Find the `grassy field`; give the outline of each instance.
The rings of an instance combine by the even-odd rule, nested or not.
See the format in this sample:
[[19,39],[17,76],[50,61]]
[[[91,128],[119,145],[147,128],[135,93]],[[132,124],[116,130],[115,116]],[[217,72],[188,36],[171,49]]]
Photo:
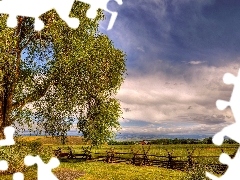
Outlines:
[[[61,141],[59,139],[51,137],[52,136],[19,136],[21,137],[17,137],[16,140],[18,139],[28,141],[39,141],[45,145],[60,145],[61,143]],[[86,144],[83,140],[83,138],[78,136],[68,136],[67,140],[66,145],[82,145]]]
[[[221,146],[216,146],[213,144],[195,144],[191,145],[187,144],[187,145],[183,144],[179,144],[177,145],[151,145],[150,149],[148,154],[159,155],[159,156],[166,155],[167,150],[168,151],[172,152],[173,150],[173,155],[180,156],[187,156],[188,154],[187,149],[191,150],[195,149],[193,155],[194,156],[219,156],[221,153],[223,149],[225,153],[232,154],[236,151],[238,147],[237,145],[225,144]],[[54,149],[58,147],[62,147],[63,149],[67,149],[67,147],[72,147],[75,152],[78,153],[82,151],[82,147],[86,147],[90,146],[87,143],[83,141],[82,137],[73,136],[69,136],[67,140],[66,145],[61,145],[60,140],[59,140],[55,138],[42,136],[24,136],[20,138],[27,141],[39,141],[43,143],[43,145],[52,147]],[[98,148],[93,148],[92,151],[94,153],[101,153],[106,154],[106,151],[108,151],[112,148],[114,148],[116,152],[128,152],[130,153],[131,151],[140,153],[144,151],[143,148],[147,151],[148,147],[147,145],[104,145]]]
[[[157,179],[162,180],[164,179],[169,180],[178,180],[185,176],[186,176],[186,172],[156,167],[141,166],[135,166],[128,164],[123,163],[115,164],[109,164],[102,162],[75,162],[61,162],[60,166],[54,170],[55,174],[58,176],[59,180],[72,180],[76,179],[79,180],[83,179],[90,180],[147,180]],[[224,145],[220,147],[213,145],[152,145],[149,150],[148,154],[152,155],[165,156],[167,155],[167,151],[173,152],[172,156],[181,156],[182,160],[186,160],[188,154],[187,149],[194,150],[193,156],[208,156],[204,158],[210,161],[218,163],[218,158],[212,159],[211,160],[211,156],[219,156],[222,152],[222,148],[227,154],[232,154],[236,151],[237,147],[236,145]],[[68,143],[66,145],[62,146],[58,140],[47,137],[36,137],[33,136],[29,137],[21,137],[25,140],[30,141],[41,141],[44,145],[53,149],[60,147],[66,152],[69,145],[74,151],[74,153],[82,153],[82,147],[89,147],[82,140],[82,138],[78,137],[69,137]],[[97,156],[93,153],[99,153],[106,156],[106,151],[108,151],[112,148],[114,148],[116,152],[127,152],[131,153],[131,149],[134,152],[143,153],[144,149],[147,150],[149,146],[135,145],[132,146],[128,145],[104,145],[104,146],[97,148],[92,149],[93,156]],[[25,180],[31,180],[36,179],[37,173],[36,168],[30,167],[25,173]],[[8,180],[12,179],[12,175],[5,175],[0,177],[0,179]],[[126,155],[130,158],[133,157],[130,155]]]
[[[101,162],[83,162],[81,163],[62,163],[58,168],[54,169],[54,172],[60,180],[76,179],[77,180],[134,180],[154,180],[152,179],[161,180],[165,179],[168,180],[178,180],[186,174],[180,171],[169,170],[163,168],[149,167],[138,167],[130,165],[122,164],[109,164]],[[34,168],[28,170],[25,174],[25,180],[37,180],[37,173],[35,168]],[[6,175],[4,176],[0,176],[1,179],[6,180],[12,180],[12,175]],[[70,173],[74,171],[75,173]],[[78,173],[76,176],[76,171]],[[70,175],[70,177],[66,177]]]
[[[187,161],[188,157],[188,153],[187,149],[191,150],[189,151],[191,152],[194,148],[194,151],[192,155],[194,158],[194,162],[202,163],[204,164],[215,163],[219,163],[218,159],[223,150],[226,153],[230,155],[234,154],[238,147],[235,145],[225,145],[218,147],[214,145],[184,145],[178,144],[180,145],[151,145],[149,150],[147,154],[150,155],[163,156],[167,156],[167,152],[173,153],[172,154],[172,156],[177,156],[179,157],[175,157],[175,160]],[[129,159],[133,157],[133,156],[132,152],[136,153],[141,154],[148,150],[148,146],[136,145],[131,146],[129,145],[115,145],[113,146],[109,145],[105,145],[99,148],[94,148],[92,149],[93,157],[95,158],[98,156],[106,156],[106,152],[111,150],[113,147],[115,152],[121,153],[121,152],[125,153],[129,153],[130,154],[117,155],[118,157],[125,158]],[[82,147],[88,147],[85,145],[73,145],[75,146],[70,146],[72,148],[74,153],[82,153]],[[56,145],[52,147],[54,148],[61,147],[65,153],[69,151],[67,149],[69,146],[56,146]],[[154,159],[163,160],[163,158],[153,157],[155,156],[149,156],[149,159]]]
[[[153,167],[139,167],[131,165],[127,165],[122,163],[116,164],[109,164],[102,162],[72,162],[65,163],[67,162],[62,162],[59,167],[53,170],[56,176],[61,180],[119,180],[164,180],[178,180],[182,178],[186,173],[179,171],[172,170],[168,169]],[[24,174],[26,180],[37,180],[37,172],[36,168],[29,168]],[[12,180],[12,175],[5,175],[0,177],[0,179],[5,180]]]
[[71,164],[67,163],[63,163],[62,162],[61,167],[66,168],[73,169],[85,172],[86,174],[82,177],[78,179],[95,180],[127,180],[151,180],[156,179],[160,180],[164,179],[168,180],[173,179],[180,179],[184,174],[183,172],[179,171],[167,170],[167,169],[152,167],[137,167],[132,165],[120,164],[109,164],[101,162],[82,162],[84,163]]

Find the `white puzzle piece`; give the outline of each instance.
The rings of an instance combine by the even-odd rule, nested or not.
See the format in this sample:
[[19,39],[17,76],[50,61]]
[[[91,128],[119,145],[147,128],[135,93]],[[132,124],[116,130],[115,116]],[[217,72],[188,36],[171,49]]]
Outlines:
[[[115,12],[110,11],[107,7],[107,3],[108,5],[109,0],[96,0],[98,1],[94,0],[77,0],[88,4],[91,6],[89,10],[88,10],[86,15],[87,15],[88,18],[94,19],[97,15],[97,10],[100,9],[104,10],[109,13],[111,14],[111,16],[109,24],[107,30],[113,29],[112,28],[113,26],[118,14],[119,13]],[[120,5],[124,4],[123,3],[122,0],[114,0]]]
[[[239,143],[240,143],[240,137],[239,133],[240,129],[240,70],[238,71],[238,75],[237,77],[229,73],[226,73],[223,78],[224,83],[227,84],[233,84],[234,86],[231,97],[229,102],[221,100],[216,101],[216,105],[219,110],[223,110],[229,106],[230,106],[235,119],[235,123],[228,126],[224,128],[219,132],[214,135],[212,140],[214,144],[219,146],[223,144],[225,136],[230,138]],[[206,176],[213,180],[239,180],[240,178],[240,173],[239,169],[240,165],[240,148],[239,148],[234,158],[232,159],[231,160],[230,156],[224,153],[221,154],[219,160],[222,163],[228,165],[228,168],[226,172],[220,177],[218,177],[208,172],[206,172]]]
[[[63,20],[67,23],[70,28],[76,29],[79,25],[79,19],[75,18],[70,18],[69,15],[75,0],[1,0],[0,3],[0,13],[9,14],[9,16],[7,20],[7,26],[11,28],[15,28],[17,25],[17,16],[23,16],[35,18],[35,30],[39,31],[43,29],[44,25],[43,21],[39,19],[40,16],[50,10],[55,9],[58,14],[62,20]],[[97,14],[97,10],[100,9],[104,10],[108,12],[112,15],[109,23],[108,30],[112,29],[114,23],[117,17],[118,12],[113,12],[109,10],[108,11],[107,4],[110,0],[77,0],[88,4],[92,7],[87,11],[87,17],[90,18],[95,18]],[[123,3],[122,0],[114,0],[120,5]]]
[[5,127],[4,131],[5,139],[0,140],[0,146],[5,146],[14,145],[15,143],[13,136],[14,136],[15,129],[13,127],[9,126],[7,127]]
[[[53,174],[51,170],[54,168],[58,167],[60,164],[59,160],[56,158],[51,158],[48,164],[45,164],[39,156],[33,156],[29,155],[25,157],[24,161],[25,165],[30,166],[37,164],[38,166],[38,180],[58,180],[58,178]],[[5,146],[14,145],[15,143],[14,138],[13,138],[15,130],[13,127],[9,126],[7,127],[5,127],[4,131],[5,139],[1,140],[0,141],[0,146]],[[0,160],[0,170],[3,171],[7,170],[8,168],[8,162],[5,160]],[[24,180],[24,176],[23,173],[19,172],[13,174],[13,180]]]
[[60,165],[60,161],[57,158],[53,157],[50,160],[48,164],[45,164],[39,156],[33,156],[29,155],[25,157],[24,161],[25,165],[30,166],[37,164],[38,170],[38,180],[58,180],[58,178],[52,173],[52,169],[57,167]]
[[[15,128],[10,126],[6,127],[5,126],[4,131],[5,139],[0,140],[0,146],[7,146],[14,145],[15,143],[13,136],[14,137]],[[5,160],[0,160],[0,170],[3,171],[7,170],[8,168],[8,162]],[[14,173],[13,178],[13,180],[23,180],[23,176],[22,174],[22,178],[18,175],[22,173]]]
[[44,23],[39,19],[40,16],[50,10],[55,9],[60,17],[72,28],[76,29],[79,25],[79,20],[76,18],[70,18],[69,16],[74,0],[64,0],[66,1],[60,0],[4,0],[0,1],[0,13],[10,14],[7,20],[7,26],[13,28],[17,27],[17,16],[25,16],[35,18],[35,30],[41,31],[44,27]]

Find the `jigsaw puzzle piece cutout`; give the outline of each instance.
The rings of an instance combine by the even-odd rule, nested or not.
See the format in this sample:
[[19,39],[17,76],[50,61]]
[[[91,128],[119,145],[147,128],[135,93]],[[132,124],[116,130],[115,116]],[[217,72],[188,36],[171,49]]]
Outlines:
[[219,132],[214,135],[213,139],[213,143],[217,145],[222,145],[222,144],[224,140],[224,136],[226,136],[234,140],[239,143],[240,143],[240,135],[239,137],[238,132],[240,129],[240,113],[239,109],[240,105],[240,69],[237,77],[232,74],[228,73],[226,73],[223,77],[223,79],[224,83],[229,84],[234,84],[234,85],[231,97],[229,102],[222,100],[220,100],[216,101],[216,105],[219,110],[223,110],[228,106],[230,106],[234,117],[236,122],[237,123],[235,123],[224,128]]
[[42,20],[39,17],[43,14],[53,9],[55,9],[58,14],[60,17],[62,19],[67,23],[70,28],[76,29],[79,25],[79,20],[76,18],[70,18],[69,15],[71,11],[74,0],[22,0],[4,0],[0,1],[0,13],[10,14],[7,20],[7,26],[11,28],[15,28],[17,25],[17,16],[25,16],[35,18],[35,22],[34,29],[38,31],[42,30],[44,28],[44,24]]
[[216,176],[211,173],[207,172],[206,173],[205,175],[207,175],[205,176],[211,179],[212,180],[220,180],[219,177]]
[[235,84],[237,81],[236,75],[235,77],[233,74],[229,73],[225,73],[223,77],[223,82],[226,84],[230,85],[231,84]]
[[[15,28],[17,25],[17,16],[13,15],[9,15],[8,19],[7,20],[7,26],[11,28]],[[34,28],[36,31],[39,31],[43,29],[44,28],[44,24],[43,21],[38,18],[35,17],[35,21]]]
[[223,110],[227,108],[229,105],[230,107],[230,103],[226,101],[222,100],[217,100],[216,102],[216,106],[219,110]]
[[222,153],[219,158],[219,161],[223,164],[229,165],[228,166],[228,168],[226,172],[220,177],[218,177],[208,172],[206,172],[206,176],[213,180],[239,180],[240,174],[239,168],[240,164],[240,149],[238,149],[236,154],[234,158],[232,160],[230,156],[225,153]]
[[54,6],[56,7],[54,8],[58,14],[61,19],[65,21],[68,25],[70,27],[74,29],[78,28],[78,27],[80,23],[79,19],[78,18],[70,17],[69,16],[70,13],[73,5],[75,1],[76,0],[57,0],[57,1]]
[[[5,139],[0,140],[0,146],[6,146],[15,144],[15,142],[13,138],[13,137],[15,130],[13,127],[9,126],[7,127],[5,127],[4,130]],[[0,160],[0,170],[2,171],[6,171],[8,168],[8,162],[5,160]]]
[[13,139],[15,130],[13,127],[9,126],[7,127],[5,127],[4,131],[5,139],[0,140],[0,146],[6,146],[13,145],[15,144],[14,137]]
[[[75,0],[19,0],[2,0],[0,3],[0,13],[10,14],[7,20],[7,26],[13,28],[17,27],[17,16],[25,16],[35,18],[35,24],[34,29],[38,31],[42,30],[44,27],[44,23],[39,17],[50,10],[55,9],[61,19],[65,21],[68,25],[70,27],[74,29],[78,27],[80,23],[78,18],[69,17],[71,10]],[[87,17],[93,19],[97,16],[97,9],[101,9],[111,14],[110,23],[109,21],[108,30],[112,29],[114,23],[117,17],[118,13],[109,10],[107,6],[109,0],[77,0],[89,4],[91,8],[87,12]],[[115,0],[119,5],[123,4],[122,0]]]
[[[8,162],[5,160],[1,160],[0,163],[0,170],[2,171],[6,171],[8,168]],[[24,175],[22,173],[18,172],[16,173],[14,173],[13,176],[13,180],[24,180]]]
[[24,177],[23,173],[19,172],[15,173],[13,175],[13,180],[24,180]]
[[224,83],[227,84],[232,84],[234,85],[231,97],[229,102],[221,100],[218,100],[216,103],[216,105],[219,110],[223,110],[228,106],[230,106],[234,116],[235,120],[235,121],[240,123],[240,110],[239,112],[240,103],[239,98],[240,100],[240,69],[238,72],[238,76],[234,76],[233,74],[228,73],[224,74],[223,79]]
[[[231,97],[229,102],[221,100],[216,101],[216,105],[219,110],[223,110],[228,106],[230,106],[235,119],[236,123],[235,123],[224,128],[219,132],[214,135],[212,140],[214,144],[218,145],[222,145],[225,136],[226,136],[234,140],[239,143],[240,143],[240,137],[238,133],[240,129],[240,114],[239,110],[240,104],[240,70],[238,71],[238,75],[237,77],[232,74],[228,73],[224,74],[223,80],[225,84],[234,84],[234,86]],[[239,180],[240,174],[239,168],[240,166],[240,148],[239,148],[234,158],[233,159],[228,155],[224,153],[220,154],[219,161],[223,164],[229,165],[228,166],[228,168],[226,172],[220,177],[218,177],[208,172],[206,172],[206,176],[213,180]]]
[[219,158],[219,161],[223,164],[230,165],[232,160],[230,156],[228,154],[224,153],[222,153]]
[[40,0],[33,0],[35,1],[29,0],[2,0],[0,3],[0,13],[10,14],[7,20],[7,26],[11,28],[15,28],[17,25],[17,16],[25,16],[35,18],[35,27],[34,29],[39,31],[43,29],[44,28],[44,24],[43,21],[38,17],[50,10],[54,8],[54,1]]
[[235,141],[239,143],[240,143],[240,136],[238,132],[239,132],[240,128],[240,123],[235,123],[233,124],[232,124],[224,128],[219,132],[214,135],[212,139],[212,141],[214,144],[219,146],[223,144],[224,140],[225,135],[226,136]]
[[24,161],[25,165],[30,166],[37,164],[38,168],[38,180],[47,180],[45,179],[54,180],[58,180],[58,179],[53,173],[51,170],[59,166],[60,164],[59,160],[57,158],[53,157],[52,157],[48,163],[49,164],[45,164],[39,156],[33,156],[29,155],[25,157]]
[[[110,0],[97,0],[99,1],[91,0],[77,0],[80,1],[84,3],[86,3],[90,5],[90,9],[87,11],[86,16],[91,19],[94,19],[97,15],[97,10],[100,9],[104,10],[109,13],[111,14],[111,16],[109,24],[107,30],[113,29],[112,28],[113,26],[118,14],[117,12],[110,11],[107,6],[107,5],[109,1]],[[114,0],[120,5],[124,4],[123,3],[122,0]]]
[[6,171],[8,168],[8,162],[5,160],[0,160],[0,170],[2,171]]

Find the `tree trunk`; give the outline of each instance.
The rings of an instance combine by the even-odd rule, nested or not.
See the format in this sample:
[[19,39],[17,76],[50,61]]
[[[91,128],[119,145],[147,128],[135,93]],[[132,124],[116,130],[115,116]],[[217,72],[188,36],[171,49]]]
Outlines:
[[5,139],[4,132],[4,127],[2,125],[0,128],[0,140]]
[[9,76],[7,78],[6,75],[3,79],[4,81],[4,85],[2,87],[1,99],[0,104],[1,105],[0,108],[0,139],[4,139],[4,128],[11,125],[12,123],[10,117],[11,110],[12,104],[12,93],[11,84],[8,80]]
[[21,40],[19,32],[20,32],[21,26],[23,19],[22,17],[18,17],[18,24],[16,30],[16,35],[19,36],[19,39],[16,46],[16,60],[11,63],[11,60],[7,60],[1,67],[2,73],[3,71],[3,76],[0,83],[1,84],[0,91],[1,91],[0,96],[0,139],[5,139],[4,132],[4,128],[13,124],[11,117],[10,117],[13,105],[13,95],[15,86],[17,81],[19,77],[20,67],[21,56],[20,45]]
[[3,122],[2,118],[3,120],[2,107],[2,102],[0,102],[1,107],[0,118],[0,140],[3,139],[4,139],[4,133],[3,135],[4,129]]

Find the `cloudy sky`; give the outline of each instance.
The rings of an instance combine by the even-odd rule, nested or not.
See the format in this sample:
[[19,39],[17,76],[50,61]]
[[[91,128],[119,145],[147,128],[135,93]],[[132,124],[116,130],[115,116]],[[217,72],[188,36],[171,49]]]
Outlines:
[[113,41],[116,47],[122,49],[127,55],[127,63],[128,75],[117,96],[121,103],[124,119],[120,120],[122,127],[121,133],[131,133],[170,134],[214,134],[225,126],[234,122],[234,119],[230,108],[222,111],[218,110],[215,104],[217,99],[229,100],[233,86],[224,84],[222,80],[223,75],[227,72],[237,75],[240,64],[240,0],[235,0],[123,0],[122,7],[113,1],[108,4],[109,9],[119,13],[116,21],[112,30],[107,31],[108,22],[110,15],[106,13],[107,19],[101,23],[100,28],[102,32],[107,34]]

